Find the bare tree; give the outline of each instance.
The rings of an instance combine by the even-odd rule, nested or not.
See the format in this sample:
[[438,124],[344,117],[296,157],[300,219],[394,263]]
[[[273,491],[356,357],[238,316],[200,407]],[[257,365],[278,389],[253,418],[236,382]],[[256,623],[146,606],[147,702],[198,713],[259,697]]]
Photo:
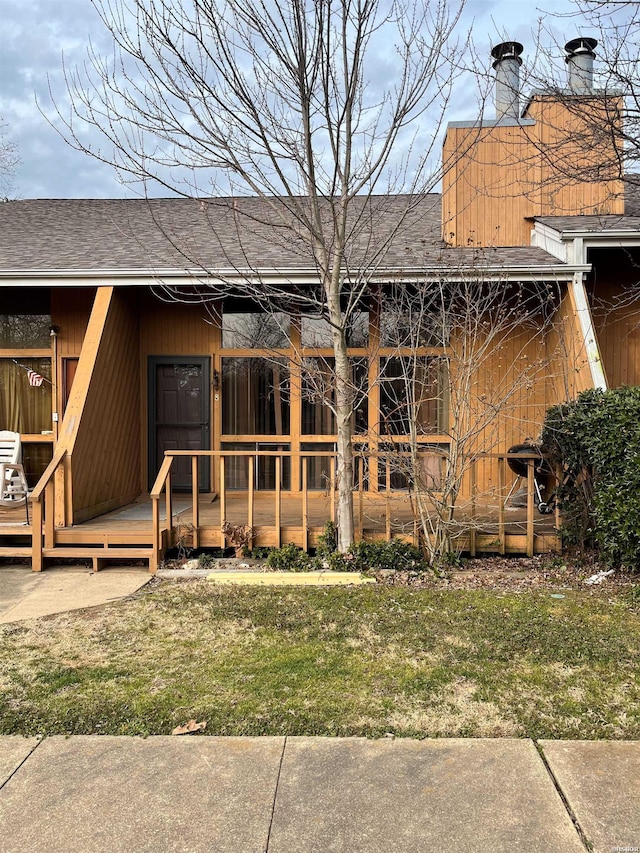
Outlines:
[[17,146],[15,143],[7,139],[7,127],[0,118],[0,200],[7,201],[11,196],[14,190],[13,179],[15,176],[16,169],[20,162],[20,158]]
[[638,172],[640,164],[640,73],[637,54],[640,49],[640,3],[634,0],[573,0],[573,12],[556,16],[566,29],[567,21],[575,21],[580,35],[565,45],[568,55],[563,61],[559,44],[550,49],[543,48],[541,42],[551,36],[551,32],[543,29],[538,47],[538,69],[530,69],[530,82],[562,105],[565,111],[559,115],[558,138],[567,128],[567,115],[572,123],[572,146],[566,146],[559,162],[557,156],[560,146],[547,148],[548,157],[554,160],[558,174],[564,173],[570,179],[595,183],[617,179],[633,185],[640,183]]
[[[241,261],[234,255],[233,266],[252,270],[243,282],[233,281],[237,294],[284,311],[305,312],[328,321],[331,329],[334,363],[338,485],[337,518],[339,548],[344,551],[353,540],[352,369],[347,351],[347,330],[366,293],[370,279],[384,268],[387,250],[422,194],[435,187],[441,167],[429,165],[452,78],[450,51],[463,0],[457,6],[444,0],[295,0],[91,0],[114,40],[114,55],[108,60],[90,50],[84,67],[65,72],[72,110],[62,118],[64,135],[74,146],[115,167],[125,181],[155,184],[188,198],[213,199],[209,210],[213,231],[222,206],[227,205],[237,219]],[[242,240],[266,222],[315,274],[315,288],[274,285],[260,276],[260,262]],[[260,212],[232,201],[232,196],[255,195],[264,203]],[[84,129],[98,129],[107,145],[93,145]],[[404,203],[385,208],[385,195],[403,192]]]
[[381,424],[381,432],[390,436],[387,462],[398,485],[404,484],[409,492],[424,548],[432,563],[463,549],[461,536],[473,527],[469,509],[473,500],[487,501],[489,495],[476,493],[470,481],[472,470],[502,445],[519,443],[534,430],[533,439],[541,427],[545,405],[535,405],[536,391],[563,374],[567,367],[560,328],[553,347],[550,343],[562,291],[554,282],[514,283],[508,277],[489,273],[481,251],[471,263],[431,281],[388,290],[382,315],[387,325],[386,341],[397,345],[397,354],[388,358],[388,368],[381,370],[381,409],[388,422]]

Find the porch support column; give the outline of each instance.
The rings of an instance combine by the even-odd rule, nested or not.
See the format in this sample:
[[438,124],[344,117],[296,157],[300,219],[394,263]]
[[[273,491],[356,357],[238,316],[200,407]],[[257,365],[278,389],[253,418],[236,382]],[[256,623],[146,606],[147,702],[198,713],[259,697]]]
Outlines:
[[607,383],[591,312],[581,272],[576,272],[573,276],[573,280],[570,289],[572,304],[580,325],[586,355],[590,369],[593,387],[602,390],[607,390]]

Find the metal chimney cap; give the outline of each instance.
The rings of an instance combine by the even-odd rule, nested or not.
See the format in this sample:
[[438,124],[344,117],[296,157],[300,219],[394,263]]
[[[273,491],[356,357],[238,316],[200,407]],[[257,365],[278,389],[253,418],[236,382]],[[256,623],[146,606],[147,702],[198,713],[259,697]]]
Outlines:
[[567,51],[568,55],[565,59],[568,63],[575,55],[586,54],[592,57],[595,57],[595,49],[598,43],[596,39],[589,37],[578,37],[567,42],[565,46],[565,51]]
[[518,64],[522,65],[522,60],[520,56],[524,49],[523,45],[521,43],[513,41],[507,41],[499,44],[492,48],[491,55],[495,60],[493,64],[494,69],[499,65],[502,60],[507,59],[513,59],[517,60]]

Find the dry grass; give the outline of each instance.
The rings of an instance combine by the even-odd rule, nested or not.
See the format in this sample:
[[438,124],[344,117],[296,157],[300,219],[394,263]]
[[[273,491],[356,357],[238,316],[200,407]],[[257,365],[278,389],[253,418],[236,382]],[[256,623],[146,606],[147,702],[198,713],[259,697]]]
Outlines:
[[207,734],[288,734],[438,736],[498,736],[640,738],[640,621],[637,608],[622,592],[612,597],[574,592],[557,601],[546,590],[519,592],[388,588],[336,589],[221,588],[195,581],[158,583],[134,600],[115,603],[104,608],[0,627],[0,733],[166,733],[187,719],[207,720]]

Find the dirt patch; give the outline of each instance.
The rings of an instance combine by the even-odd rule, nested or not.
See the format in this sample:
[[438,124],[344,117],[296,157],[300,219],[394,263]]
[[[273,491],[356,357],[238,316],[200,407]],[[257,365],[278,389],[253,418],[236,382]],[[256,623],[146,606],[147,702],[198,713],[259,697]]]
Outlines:
[[618,571],[607,577],[600,584],[590,585],[585,582],[603,569],[603,565],[591,558],[566,558],[544,555],[539,555],[530,558],[491,556],[465,560],[460,567],[450,570],[445,577],[437,577],[429,573],[395,572],[375,573],[377,581],[386,585],[417,588],[481,589],[500,590],[515,592],[539,589],[551,589],[559,592],[578,589],[600,594],[604,591],[620,591],[638,585],[640,575],[622,571]]

